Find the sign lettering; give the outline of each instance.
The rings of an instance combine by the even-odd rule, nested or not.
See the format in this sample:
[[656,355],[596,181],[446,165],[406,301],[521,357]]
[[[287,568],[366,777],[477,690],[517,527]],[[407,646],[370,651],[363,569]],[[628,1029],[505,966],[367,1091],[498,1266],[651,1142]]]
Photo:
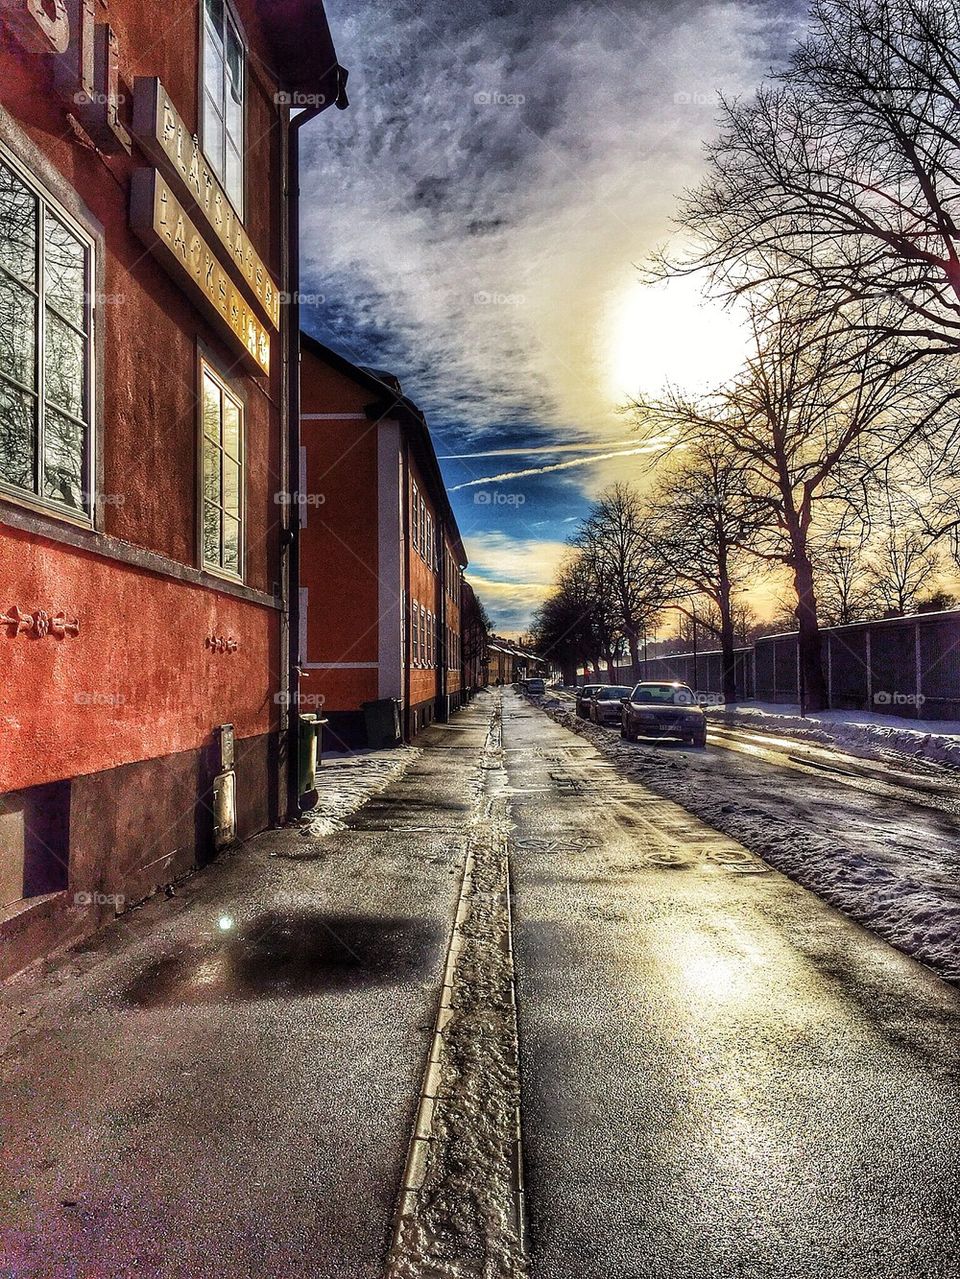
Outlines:
[[164,178],[156,170],[138,170],[133,177],[131,205],[131,226],[179,286],[184,288],[200,307],[218,320],[235,347],[255,370],[268,375],[270,370],[270,335],[195,225]]

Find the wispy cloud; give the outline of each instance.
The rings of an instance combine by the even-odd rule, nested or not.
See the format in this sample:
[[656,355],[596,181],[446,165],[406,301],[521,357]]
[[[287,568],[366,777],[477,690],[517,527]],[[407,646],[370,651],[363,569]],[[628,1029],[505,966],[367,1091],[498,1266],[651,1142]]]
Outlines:
[[597,463],[616,458],[649,454],[657,451],[657,445],[652,442],[627,449],[591,455],[539,467],[501,473],[491,476],[472,479],[454,486],[451,492],[467,488],[546,474]]

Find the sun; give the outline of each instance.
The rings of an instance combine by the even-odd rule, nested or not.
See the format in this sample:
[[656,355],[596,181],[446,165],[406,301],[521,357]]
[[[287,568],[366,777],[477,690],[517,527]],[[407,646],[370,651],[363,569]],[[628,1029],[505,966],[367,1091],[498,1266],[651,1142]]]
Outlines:
[[602,346],[604,353],[606,388],[617,404],[639,394],[656,395],[670,384],[690,393],[713,388],[737,373],[747,356],[747,339],[741,316],[704,297],[698,279],[680,278],[647,287],[635,282],[613,295],[605,313]]

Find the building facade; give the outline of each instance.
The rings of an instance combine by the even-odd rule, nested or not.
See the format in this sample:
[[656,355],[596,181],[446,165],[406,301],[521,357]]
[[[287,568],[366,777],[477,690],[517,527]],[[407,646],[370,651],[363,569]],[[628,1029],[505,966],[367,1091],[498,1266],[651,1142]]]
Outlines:
[[434,719],[445,719],[462,701],[461,580],[466,558],[424,417],[391,376],[358,367],[304,334],[301,361],[300,596],[300,709],[321,709],[328,721],[327,744],[353,746],[365,739],[364,703],[393,699],[399,705],[401,730],[408,740]]
[[290,289],[287,188],[292,106],[341,99],[343,82],[321,5],[310,0],[189,0],[172,23],[141,0],[67,0],[44,7],[29,0],[1,0],[0,17],[0,625],[4,675],[0,699],[0,973],[79,936],[209,858],[220,844],[266,827],[283,808],[283,739],[286,678],[284,608],[288,465],[286,332]]

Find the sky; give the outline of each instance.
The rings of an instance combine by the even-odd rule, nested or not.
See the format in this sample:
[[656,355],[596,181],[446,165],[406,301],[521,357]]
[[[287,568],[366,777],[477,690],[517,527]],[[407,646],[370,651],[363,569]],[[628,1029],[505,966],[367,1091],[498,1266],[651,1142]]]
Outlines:
[[744,347],[738,324],[690,280],[652,288],[639,282],[639,267],[657,247],[675,242],[676,197],[703,173],[703,141],[713,134],[719,95],[750,94],[770,67],[782,62],[801,27],[794,1],[553,3],[473,3],[328,0],[327,9],[340,61],[350,70],[348,111],[328,111],[302,133],[303,326],[356,363],[391,370],[427,416],[470,562],[468,574],[502,635],[521,633],[550,589],[567,540],[599,492],[616,479],[648,482],[651,459],[641,451],[621,406],[632,393],[658,391],[669,381],[695,390],[734,372]]

